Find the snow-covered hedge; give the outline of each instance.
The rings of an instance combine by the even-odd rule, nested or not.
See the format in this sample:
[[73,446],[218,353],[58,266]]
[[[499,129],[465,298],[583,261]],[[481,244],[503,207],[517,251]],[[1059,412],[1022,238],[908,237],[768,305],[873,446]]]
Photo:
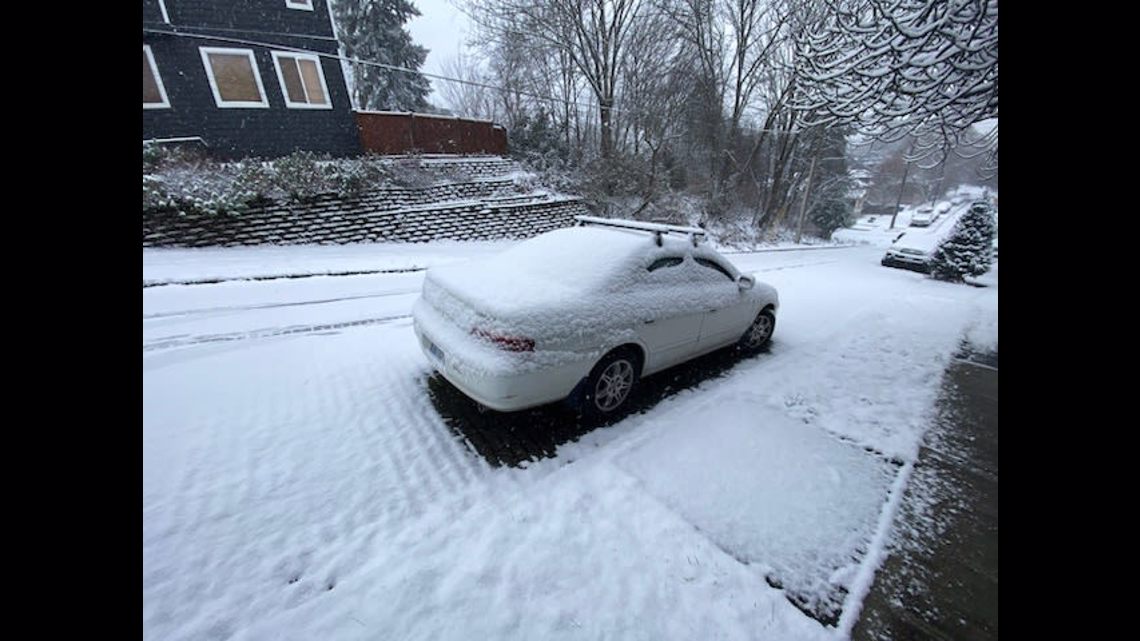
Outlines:
[[160,211],[181,213],[238,214],[252,206],[269,202],[308,202],[320,196],[354,197],[371,190],[387,188],[424,188],[448,177],[427,170],[417,158],[406,158],[395,162],[378,156],[335,160],[308,152],[300,152],[272,161],[253,159],[224,163],[209,160],[194,152],[144,143],[143,148],[143,213]]

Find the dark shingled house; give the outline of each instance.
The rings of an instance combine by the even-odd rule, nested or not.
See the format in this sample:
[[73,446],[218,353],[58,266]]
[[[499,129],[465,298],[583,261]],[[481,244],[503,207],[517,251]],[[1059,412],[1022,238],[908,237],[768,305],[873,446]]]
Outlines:
[[143,0],[143,139],[202,144],[214,158],[229,159],[251,156],[275,158],[300,150],[344,156],[361,153],[360,139],[340,61],[316,53],[339,53],[327,0]]

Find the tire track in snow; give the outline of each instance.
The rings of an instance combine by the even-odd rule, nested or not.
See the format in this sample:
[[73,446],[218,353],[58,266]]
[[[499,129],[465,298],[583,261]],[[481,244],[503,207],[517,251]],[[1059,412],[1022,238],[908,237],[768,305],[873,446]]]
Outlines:
[[[397,354],[385,363],[370,361],[351,368],[325,366],[338,360],[321,358],[314,347],[313,369],[304,373],[315,384],[305,389],[303,400],[294,391],[268,391],[249,400],[241,418],[225,428],[239,438],[212,439],[206,450],[242,452],[242,460],[249,463],[247,491],[242,502],[256,507],[258,527],[231,528],[231,541],[221,546],[204,548],[182,574],[200,578],[183,580],[176,601],[199,601],[192,609],[179,605],[178,620],[166,632],[183,630],[225,633],[317,601],[368,563],[379,552],[377,547],[403,549],[410,541],[390,538],[424,519],[438,524],[433,530],[469,511],[475,496],[486,496],[485,471],[478,471],[462,444],[446,438],[419,385],[424,366],[408,354]],[[288,447],[261,439],[287,425],[301,427],[319,415],[327,426],[345,426],[346,421],[372,434],[372,442],[391,464],[377,469],[357,438],[340,439],[344,442],[331,450],[326,444],[324,467],[344,468],[345,483],[321,490],[334,500],[310,504],[290,527],[267,527],[266,485],[254,490],[255,479],[278,485],[276,494],[296,492],[301,486],[313,486],[311,475],[302,473],[303,462],[311,457],[311,440],[293,440]],[[240,531],[281,533],[267,548],[275,551],[260,561],[253,575],[238,573],[234,559],[257,555],[263,546],[232,542],[232,535]],[[280,457],[283,449],[291,464],[287,476],[274,478],[268,473],[283,466],[270,463],[257,470],[263,458]],[[398,483],[379,484],[362,482],[361,473],[389,480],[398,474]],[[217,503],[197,511],[205,521],[217,514]],[[217,622],[211,612],[241,613]],[[199,545],[208,539],[201,530],[193,537]],[[393,489],[404,490],[399,500],[393,501]],[[376,394],[377,383],[392,392]],[[166,595],[161,602],[168,605],[176,595]],[[358,455],[354,463],[345,455],[351,451]],[[385,418],[369,430],[374,417]],[[325,430],[333,440],[337,430]]]
[[334,298],[288,302],[269,303],[250,305],[240,305],[198,308],[148,314],[143,314],[143,321],[174,317],[245,311],[328,304],[346,301],[397,296],[416,295],[420,294],[420,287],[412,290],[338,297]]
[[841,261],[838,260],[827,260],[823,261],[816,261],[804,263],[799,263],[752,270],[755,273],[779,271],[790,269],[796,269],[806,267],[818,266],[837,263]]
[[354,327],[389,323],[399,320],[411,318],[411,314],[403,314],[360,320],[308,325],[299,325],[269,328],[249,331],[189,336],[168,337],[157,339],[143,345],[144,352],[203,344],[262,339],[283,336],[330,331]]
[[[493,471],[473,458],[461,441],[453,437],[429,403],[423,381],[426,366],[409,328],[384,324],[313,341],[288,341],[264,344],[266,368],[235,353],[221,354],[218,363],[164,371],[148,379],[148,402],[167,403],[186,396],[209,398],[210,403],[187,405],[184,413],[147,426],[157,437],[184,440],[179,469],[171,470],[170,482],[146,499],[144,529],[144,622],[147,638],[225,638],[253,623],[318,600],[361,569],[383,549],[401,549],[410,544],[400,533],[439,528],[495,493],[486,488]],[[251,376],[259,377],[256,386],[238,383]],[[179,524],[173,532],[165,523]]]
[[[442,439],[437,425],[438,421],[417,407],[416,398],[425,392],[417,385],[421,378],[420,369],[409,357],[402,360],[407,367],[400,367],[401,376],[396,380],[386,380],[387,385],[395,390],[396,415],[407,419],[405,424],[396,428],[393,435],[394,447],[397,451],[414,451],[420,454],[409,462],[409,472],[430,480],[430,490],[436,497],[451,495],[471,484],[474,479],[468,475],[471,470],[463,470],[463,460],[468,454],[458,441],[446,441]],[[415,372],[414,376],[408,376],[408,372]]]

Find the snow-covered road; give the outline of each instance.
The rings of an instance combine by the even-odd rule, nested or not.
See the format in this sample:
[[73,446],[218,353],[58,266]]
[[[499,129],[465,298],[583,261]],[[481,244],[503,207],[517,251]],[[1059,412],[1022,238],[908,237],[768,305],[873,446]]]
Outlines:
[[598,429],[523,468],[492,466],[442,418],[428,392],[429,366],[415,341],[409,316],[423,272],[144,288],[144,443],[144,630],[147,639],[805,639],[830,638],[843,631],[804,615],[801,608],[832,624],[842,609],[854,612],[877,558],[893,491],[904,481],[932,411],[942,371],[964,335],[996,344],[997,289],[938,283],[918,274],[879,267],[882,249],[864,248],[731,255],[732,262],[779,288],[782,306],[772,349],[613,425]]

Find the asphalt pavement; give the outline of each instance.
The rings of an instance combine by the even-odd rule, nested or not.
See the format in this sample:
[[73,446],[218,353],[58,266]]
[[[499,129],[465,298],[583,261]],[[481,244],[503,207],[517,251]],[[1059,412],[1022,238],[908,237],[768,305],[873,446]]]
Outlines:
[[926,438],[892,533],[892,552],[878,572],[851,637],[856,641],[885,640],[903,641],[922,640],[988,641],[998,639],[998,386],[997,353],[979,354],[965,351],[947,368],[936,423]]

